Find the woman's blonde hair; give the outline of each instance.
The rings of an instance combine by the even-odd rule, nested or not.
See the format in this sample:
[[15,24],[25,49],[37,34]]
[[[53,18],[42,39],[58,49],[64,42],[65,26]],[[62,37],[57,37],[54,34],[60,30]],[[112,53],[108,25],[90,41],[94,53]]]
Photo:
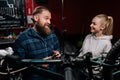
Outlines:
[[111,35],[113,31],[113,20],[112,16],[108,16],[105,14],[100,14],[95,17],[97,17],[101,19],[101,26],[104,27],[103,34],[106,35]]

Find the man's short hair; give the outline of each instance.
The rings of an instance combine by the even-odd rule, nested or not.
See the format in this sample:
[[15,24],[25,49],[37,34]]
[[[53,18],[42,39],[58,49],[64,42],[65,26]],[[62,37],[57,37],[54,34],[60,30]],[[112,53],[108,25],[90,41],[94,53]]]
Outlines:
[[32,14],[33,16],[37,14],[43,12],[41,11],[46,10],[50,12],[50,11],[47,7],[41,6],[39,6],[35,8]]

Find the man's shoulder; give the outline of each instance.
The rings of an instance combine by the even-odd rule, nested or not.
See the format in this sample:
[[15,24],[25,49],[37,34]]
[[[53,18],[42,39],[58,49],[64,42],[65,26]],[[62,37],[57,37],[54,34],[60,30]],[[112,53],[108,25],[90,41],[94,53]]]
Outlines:
[[28,38],[28,36],[30,33],[31,28],[29,28],[27,29],[22,32],[20,32],[20,33],[17,38],[17,39],[24,40]]
[[56,37],[55,33],[53,32],[51,32],[50,35],[47,36],[47,38],[51,38]]
[[19,36],[27,36],[25,35],[30,33],[32,29],[30,28],[28,28],[22,32],[20,32]]

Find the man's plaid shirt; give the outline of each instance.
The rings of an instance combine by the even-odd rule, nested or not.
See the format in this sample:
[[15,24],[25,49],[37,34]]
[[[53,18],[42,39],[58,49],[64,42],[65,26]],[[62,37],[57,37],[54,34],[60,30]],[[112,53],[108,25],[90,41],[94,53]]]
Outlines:
[[35,32],[33,28],[29,28],[25,30],[26,31],[21,32],[19,36],[17,38],[14,44],[13,51],[14,49],[14,54],[20,56],[20,58],[25,59],[25,58],[28,59],[41,59],[47,56],[53,55],[52,54],[52,50],[60,50],[60,47],[59,42],[55,34],[53,33],[52,33],[48,36],[46,36],[46,37],[42,35],[39,33]]

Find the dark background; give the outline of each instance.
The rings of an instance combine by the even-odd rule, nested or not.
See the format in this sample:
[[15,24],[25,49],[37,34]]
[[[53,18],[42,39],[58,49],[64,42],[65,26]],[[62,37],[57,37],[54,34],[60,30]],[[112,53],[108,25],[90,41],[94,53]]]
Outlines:
[[[51,10],[52,14],[52,24],[56,25],[61,31],[62,32],[66,31],[65,34],[67,34],[67,37],[64,35],[62,35],[66,37],[66,39],[70,41],[70,43],[75,43],[73,44],[81,46],[82,42],[83,41],[85,36],[90,33],[90,26],[92,18],[98,14],[102,14],[100,13],[106,14],[113,17],[114,21],[113,36],[112,42],[113,44],[119,39],[120,35],[120,1],[118,0],[39,0],[40,2],[37,2],[35,5],[37,4],[37,6],[39,5],[43,5],[48,7]],[[43,1],[45,1],[46,2],[41,2]],[[38,0],[34,0],[37,1],[39,1]]]
[[[98,14],[103,13],[104,13],[113,17],[114,19],[114,29],[113,33],[114,37],[120,38],[118,37],[120,37],[120,33],[119,28],[120,24],[119,19],[120,21],[120,2],[119,0],[39,0],[42,1],[46,1],[46,3],[42,3],[40,2],[36,4],[40,5],[44,5],[48,7],[52,12],[52,22],[62,30],[66,29],[68,34],[88,34],[89,32],[90,27],[89,26],[93,17]],[[61,2],[63,1],[63,3]],[[63,18],[65,19],[62,19]]]

